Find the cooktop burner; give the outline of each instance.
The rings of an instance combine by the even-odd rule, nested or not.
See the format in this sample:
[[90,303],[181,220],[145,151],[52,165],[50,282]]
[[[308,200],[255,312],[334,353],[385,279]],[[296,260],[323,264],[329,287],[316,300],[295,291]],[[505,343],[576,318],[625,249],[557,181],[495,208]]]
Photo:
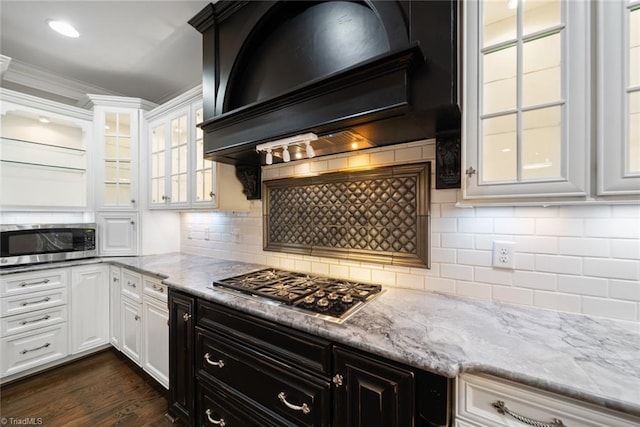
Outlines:
[[347,318],[382,291],[380,285],[371,284],[311,275],[272,268],[262,270],[212,282],[214,286],[232,289],[253,296],[259,296],[274,300],[302,311],[331,320],[341,322]]

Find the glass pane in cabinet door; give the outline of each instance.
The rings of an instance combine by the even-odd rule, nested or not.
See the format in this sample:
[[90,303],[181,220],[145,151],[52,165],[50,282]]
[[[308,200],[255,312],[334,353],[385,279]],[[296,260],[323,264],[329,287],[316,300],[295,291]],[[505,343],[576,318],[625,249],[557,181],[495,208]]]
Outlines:
[[485,53],[483,57],[483,114],[490,114],[498,112],[507,111],[516,108],[517,94],[517,81],[516,77],[517,67],[517,50],[515,46],[511,46],[500,50]]
[[155,178],[153,178],[151,183],[152,187],[151,192],[151,202],[154,203],[160,203],[162,200],[160,191],[161,185],[163,181],[161,179]]
[[178,147],[175,147],[171,149],[171,170],[170,168],[171,173],[175,173],[179,172],[180,152]]
[[187,201],[187,176],[186,174],[182,174],[178,176],[179,193],[178,202],[183,203]]
[[181,173],[186,173],[187,171],[187,147],[188,146],[184,145],[179,148],[179,167],[178,172]]
[[112,137],[108,136],[106,137],[105,138],[105,158],[113,159],[117,158],[117,137]]
[[525,36],[562,24],[561,5],[561,0],[529,0],[522,1],[523,13],[523,33]]
[[117,184],[105,184],[104,187],[104,203],[107,205],[117,205],[118,201],[118,188]]
[[126,162],[122,161],[120,162],[119,163],[119,182],[122,183],[130,183],[131,181],[131,166],[130,162]]
[[632,87],[636,86],[640,86],[640,8],[630,11],[629,18],[629,81],[628,85]]
[[152,129],[152,152],[156,152],[164,150],[165,144],[165,136],[164,125],[162,125]]
[[486,1],[481,3],[482,13],[482,19],[483,47],[491,46],[500,43],[515,39],[517,35],[517,0],[494,0],[492,1]]
[[523,112],[522,117],[523,122],[522,143],[522,179],[528,179],[557,178],[561,177],[561,152],[562,138],[561,134],[562,108],[561,106]]
[[121,183],[120,185],[119,183],[118,196],[118,201],[120,205],[126,205],[130,204],[131,199],[131,188],[130,184],[126,183]]
[[166,169],[166,158],[165,153],[164,151],[157,153],[158,162],[157,166],[158,172],[158,177],[164,177],[166,174],[165,167]]
[[203,200],[204,188],[204,172],[201,170],[196,172],[196,201],[201,201]]
[[517,119],[515,113],[510,115],[491,118],[482,120],[482,126],[483,138],[481,159],[482,157],[481,180],[484,182],[507,181],[513,181],[517,179]]
[[105,135],[116,135],[117,133],[117,114],[115,113],[106,113],[105,116]]
[[205,169],[204,174],[204,185],[203,200],[204,200],[208,201],[214,199],[211,195],[213,191],[213,181],[212,177],[213,173],[212,169]]
[[204,168],[204,157],[203,142],[202,140],[198,140],[197,142],[196,140],[196,170],[200,170]]
[[117,182],[118,178],[117,162],[115,161],[105,161],[105,181],[110,182]]
[[562,100],[561,91],[561,34],[557,33],[552,35],[532,40],[523,44],[523,87],[522,91],[523,101],[523,106],[530,106]]
[[130,130],[131,122],[131,118],[129,113],[122,113],[118,114],[118,134],[121,136],[131,136],[131,128]]
[[629,123],[628,146],[628,172],[634,174],[640,173],[640,90],[629,94]]
[[131,157],[131,139],[128,137],[120,137],[118,140],[118,158],[123,159],[130,159]]
[[[196,118],[196,123],[197,125],[202,123],[203,121],[203,109],[201,108],[197,110],[195,114]],[[196,128],[196,139],[202,139],[203,137],[203,133],[202,129],[198,126]]]

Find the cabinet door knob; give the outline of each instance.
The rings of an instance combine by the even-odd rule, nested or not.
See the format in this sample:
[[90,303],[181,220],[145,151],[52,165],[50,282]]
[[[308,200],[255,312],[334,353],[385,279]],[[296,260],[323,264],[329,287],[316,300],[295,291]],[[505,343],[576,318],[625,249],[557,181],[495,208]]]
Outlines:
[[192,316],[188,313],[184,313],[183,315],[183,319],[185,322],[189,321],[189,320],[191,317]]
[[135,225],[135,221],[130,221],[131,226],[132,225]]
[[215,194],[212,190],[209,194],[209,195],[212,199],[215,195]]
[[134,318],[136,321],[140,319],[141,318],[137,315],[136,314]]
[[469,167],[465,172],[468,178],[471,178],[477,171],[471,166],[469,166]]
[[135,199],[131,199],[131,203],[134,204],[136,203]]
[[337,374],[332,378],[332,382],[337,386],[335,387],[339,387],[343,385],[343,376],[339,374]]

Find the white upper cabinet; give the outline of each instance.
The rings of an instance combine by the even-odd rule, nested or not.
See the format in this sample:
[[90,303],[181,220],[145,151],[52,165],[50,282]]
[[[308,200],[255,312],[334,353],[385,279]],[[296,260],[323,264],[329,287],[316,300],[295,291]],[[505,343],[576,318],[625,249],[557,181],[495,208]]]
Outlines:
[[598,5],[598,22],[600,30],[598,34],[598,122],[602,124],[597,133],[598,153],[603,172],[598,177],[598,186],[597,190],[599,195],[640,195],[640,1],[617,0],[615,1],[601,1]]
[[588,2],[552,0],[496,0],[465,3],[464,86],[463,112],[465,157],[463,170],[465,174],[464,195],[466,199],[491,200],[561,197],[584,197],[588,191],[588,179],[590,120],[589,108],[590,72],[590,7]]
[[6,90],[2,90],[0,125],[1,146],[0,151],[0,194],[2,194],[2,209],[46,209],[85,210],[89,204],[88,149],[91,136],[91,113],[79,109]]

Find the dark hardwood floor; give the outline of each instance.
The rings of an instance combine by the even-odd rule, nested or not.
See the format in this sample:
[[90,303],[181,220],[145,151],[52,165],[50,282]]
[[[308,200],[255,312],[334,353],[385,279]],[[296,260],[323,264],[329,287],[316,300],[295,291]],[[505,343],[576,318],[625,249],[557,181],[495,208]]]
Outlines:
[[0,390],[0,425],[25,424],[17,421],[32,417],[31,424],[54,427],[71,426],[130,426],[134,427],[151,426],[171,426],[170,422],[164,418],[167,408],[167,392],[160,385],[145,377],[141,369],[114,350],[107,350],[96,354],[17,382],[2,386]]

